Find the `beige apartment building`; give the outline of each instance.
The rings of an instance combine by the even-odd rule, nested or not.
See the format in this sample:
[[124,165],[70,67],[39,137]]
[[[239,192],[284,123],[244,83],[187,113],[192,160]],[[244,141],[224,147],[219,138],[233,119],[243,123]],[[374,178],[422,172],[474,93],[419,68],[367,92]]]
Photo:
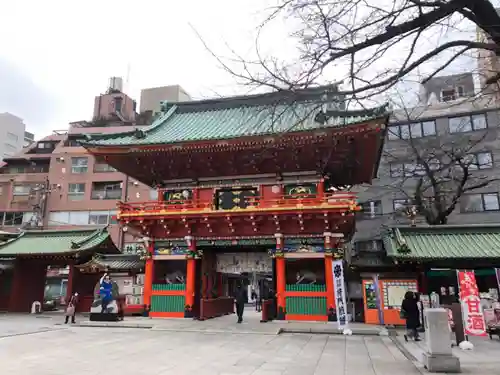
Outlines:
[[116,205],[118,201],[148,201],[157,197],[157,191],[137,182],[107,165],[104,160],[97,160],[78,144],[78,140],[84,138],[86,134],[121,132],[134,129],[140,126],[149,124],[150,116],[136,113],[136,102],[122,92],[119,80],[113,79],[107,92],[95,98],[95,106],[92,121],[81,121],[71,123],[68,130],[58,131],[30,145],[21,152],[4,160],[6,164],[0,168],[0,228],[6,231],[16,231],[22,228],[32,228],[45,229],[95,227],[109,225],[113,239],[118,247],[126,251],[133,251],[135,245],[132,238],[128,238],[116,225]]

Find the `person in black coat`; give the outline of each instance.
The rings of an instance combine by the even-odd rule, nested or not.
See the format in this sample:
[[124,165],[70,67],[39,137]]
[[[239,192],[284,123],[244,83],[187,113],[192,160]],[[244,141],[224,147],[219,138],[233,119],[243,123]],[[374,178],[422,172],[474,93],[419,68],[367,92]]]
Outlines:
[[417,330],[420,324],[420,315],[417,303],[414,292],[408,291],[405,295],[404,299],[402,303],[401,310],[402,315],[406,321],[406,326],[407,332],[404,336],[405,340],[408,341],[408,337],[412,338],[416,341],[420,341],[418,330]]
[[247,301],[247,296],[245,291],[239,283],[237,287],[234,298],[235,300],[236,307],[236,311],[238,319],[237,323],[242,323],[243,319],[243,315],[245,304]]

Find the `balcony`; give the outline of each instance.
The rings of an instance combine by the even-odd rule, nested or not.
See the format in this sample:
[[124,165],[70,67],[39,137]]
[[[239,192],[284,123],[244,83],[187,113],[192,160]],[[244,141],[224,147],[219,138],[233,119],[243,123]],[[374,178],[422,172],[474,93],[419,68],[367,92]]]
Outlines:
[[117,200],[122,198],[122,191],[121,189],[119,190],[92,190],[91,195],[91,199],[96,200]]
[[323,211],[323,210],[344,212],[347,211],[357,211],[360,209],[356,202],[356,194],[350,193],[326,193],[322,196],[303,196],[299,197],[283,196],[273,199],[258,197],[248,197],[245,208],[238,207],[230,209],[218,209],[214,203],[192,199],[181,200],[175,201],[171,200],[167,202],[157,201],[126,203],[119,202],[118,207],[119,211],[118,215],[118,219],[134,218],[140,216],[158,216],[162,217],[183,216],[210,215],[216,216],[231,213],[240,213],[244,214],[249,213],[283,213],[299,211]]

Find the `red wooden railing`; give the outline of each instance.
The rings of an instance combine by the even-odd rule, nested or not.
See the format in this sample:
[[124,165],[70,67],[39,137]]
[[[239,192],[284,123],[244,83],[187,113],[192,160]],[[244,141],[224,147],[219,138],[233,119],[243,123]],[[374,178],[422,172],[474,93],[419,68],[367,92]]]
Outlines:
[[234,313],[234,299],[230,297],[221,297],[213,299],[201,299],[200,308],[200,320],[204,320]]
[[[340,208],[354,206],[356,201],[356,194],[350,193],[326,193],[322,196],[307,195],[293,196],[286,195],[276,198],[248,197],[246,210],[251,210],[257,208],[289,208],[294,209],[300,207],[311,207],[323,205],[336,206]],[[159,201],[154,201],[127,203],[120,202],[118,207],[120,211],[120,215],[132,214],[141,212],[142,214],[150,212],[166,211],[171,212],[181,212],[188,213],[191,211],[224,211],[216,208],[213,202],[201,201],[198,199],[188,199],[184,200],[171,200],[167,202]]]

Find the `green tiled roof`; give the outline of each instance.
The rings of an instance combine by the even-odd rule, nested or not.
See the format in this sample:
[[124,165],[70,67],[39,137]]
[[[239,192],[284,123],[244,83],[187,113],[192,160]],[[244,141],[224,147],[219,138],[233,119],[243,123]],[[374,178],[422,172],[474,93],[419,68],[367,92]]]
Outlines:
[[281,96],[278,101],[275,96],[281,93],[271,93],[262,95],[167,104],[163,106],[164,113],[151,125],[135,131],[121,133],[97,135],[88,137],[82,144],[86,146],[126,146],[164,144],[189,141],[210,140],[219,140],[250,136],[274,134],[296,131],[306,131],[320,128],[346,126],[386,115],[386,106],[371,110],[355,111],[348,112],[340,110],[325,113],[330,120],[325,123],[321,113],[325,104],[339,102],[337,108],[341,106],[340,94],[336,93],[338,99],[326,101],[325,96],[317,93],[313,97],[310,95],[294,100]]
[[384,245],[388,256],[400,259],[430,260],[437,259],[445,259],[462,258],[460,259],[496,258],[500,259],[500,224],[487,224],[483,225],[451,225],[416,227],[407,227],[400,226],[392,227],[383,238]]
[[81,266],[84,266],[92,263],[111,269],[118,270],[137,269],[145,267],[145,261],[140,259],[139,255],[127,254],[96,254],[93,259]]
[[[28,231],[22,232],[19,236],[0,245],[0,257],[7,257],[29,255],[59,255],[83,252],[88,250],[92,250],[110,238],[110,236],[106,228],[95,230],[96,229],[85,230],[66,230]],[[118,251],[112,242],[113,241],[109,241],[110,251]]]

